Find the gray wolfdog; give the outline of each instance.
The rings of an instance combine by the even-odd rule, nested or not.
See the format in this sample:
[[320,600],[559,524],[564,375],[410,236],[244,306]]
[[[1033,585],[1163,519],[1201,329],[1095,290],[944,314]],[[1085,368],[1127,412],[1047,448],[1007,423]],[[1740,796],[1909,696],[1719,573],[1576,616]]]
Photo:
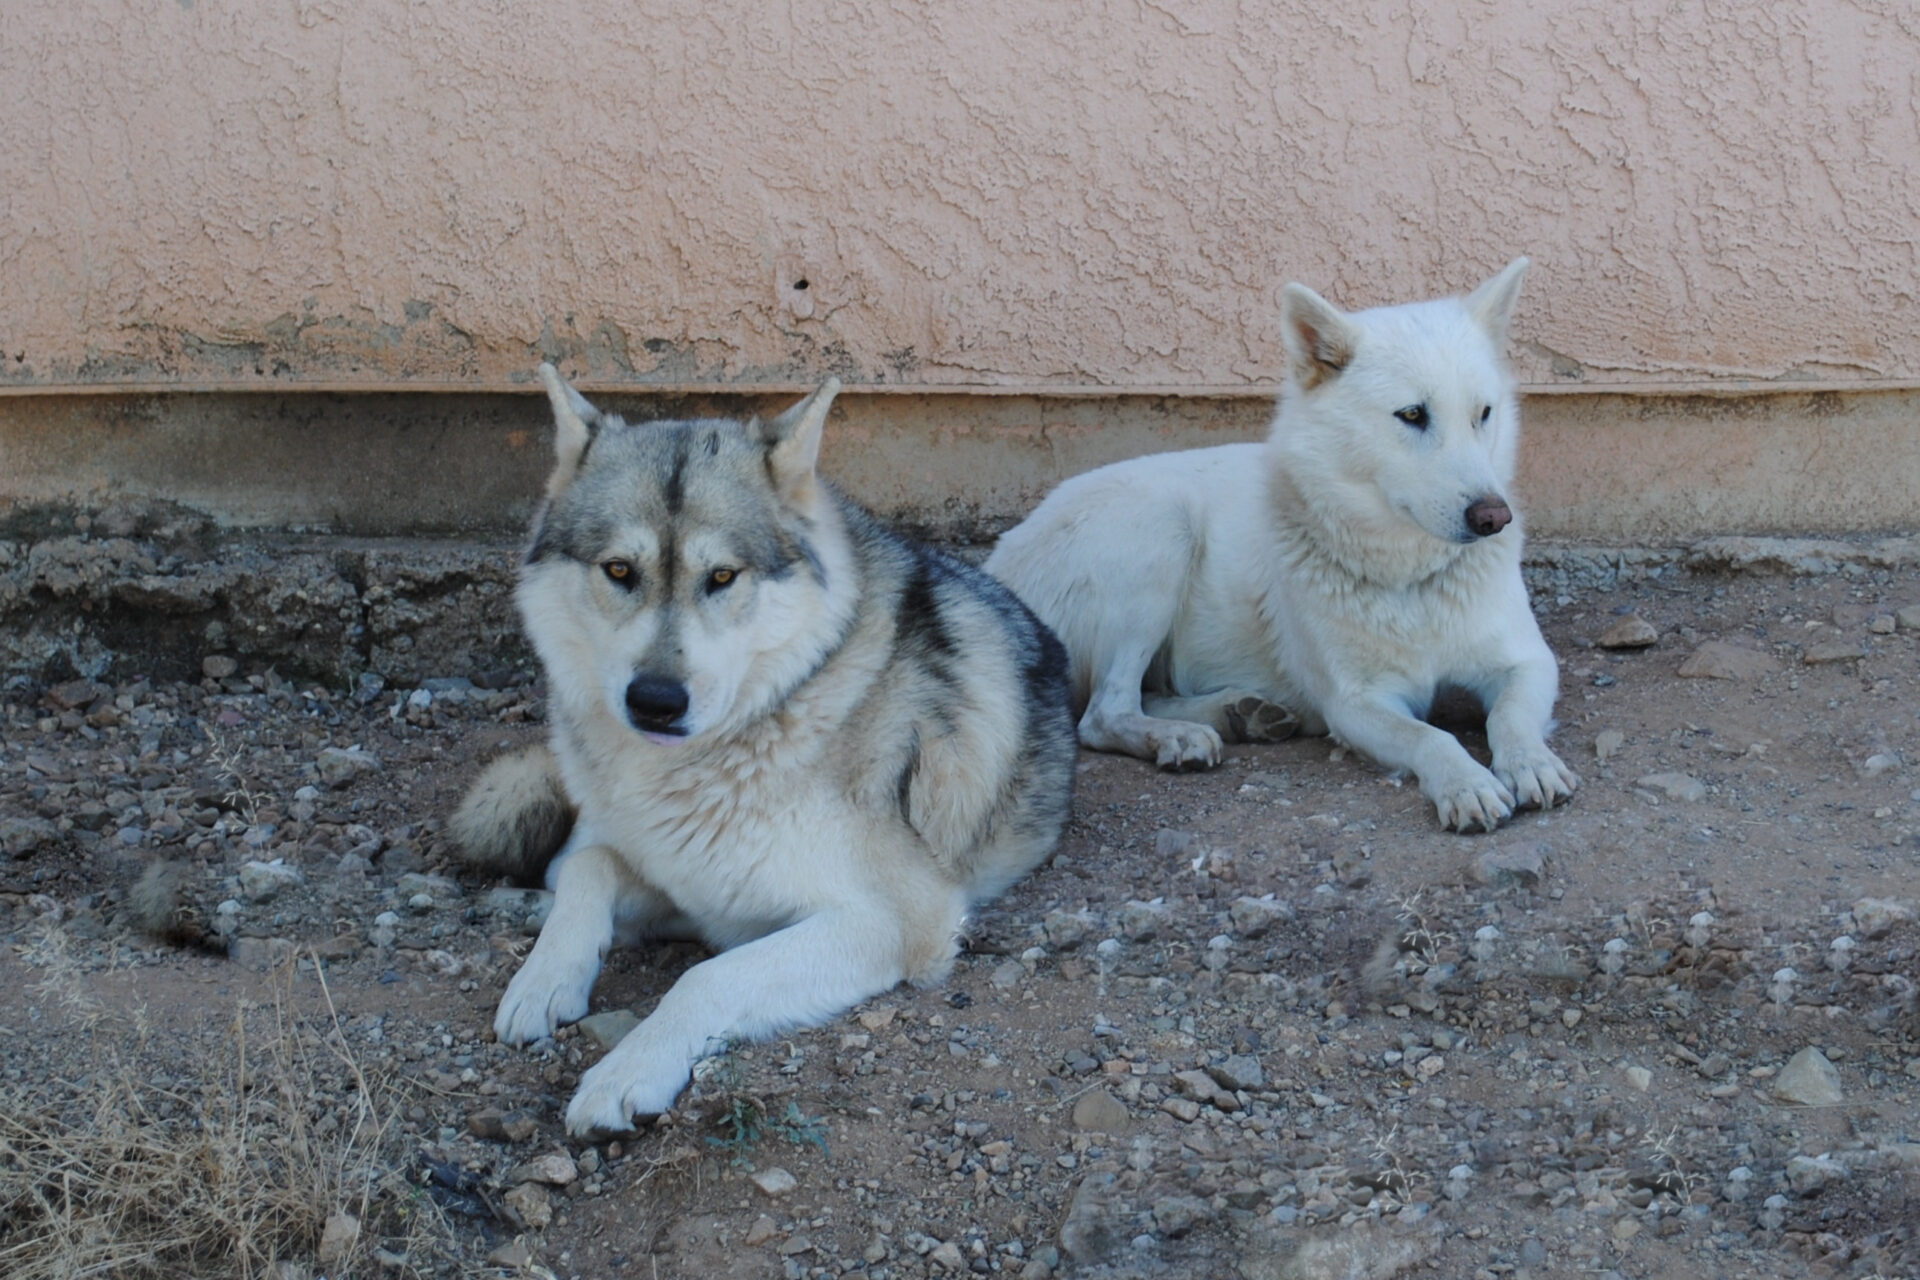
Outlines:
[[1068,816],[1075,749],[1064,651],[1014,595],[980,571],[891,534],[816,475],[818,449],[837,380],[773,420],[629,423],[599,411],[542,365],[556,423],[557,459],[523,564],[516,601],[549,681],[550,743],[496,760],[473,785],[451,827],[471,861],[529,879],[542,873],[556,900],[532,952],[505,992],[494,1025],[502,1043],[530,1043],[583,1016],[607,947],[648,937],[700,939],[718,953],[686,972],[644,1020],[582,1079],[566,1113],[573,1134],[615,1130],[672,1106],[697,1060],[719,1042],[818,1024],[899,982],[936,983],[949,972],[968,908],[999,893],[1050,854]]

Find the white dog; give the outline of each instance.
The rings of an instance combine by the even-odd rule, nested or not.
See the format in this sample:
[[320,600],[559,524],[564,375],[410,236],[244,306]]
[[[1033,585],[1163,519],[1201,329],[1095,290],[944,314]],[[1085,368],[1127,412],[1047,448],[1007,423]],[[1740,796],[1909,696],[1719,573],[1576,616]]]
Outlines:
[[[1082,743],[1180,768],[1213,767],[1226,740],[1269,741],[1295,732],[1328,733],[1393,769],[1412,771],[1448,829],[1494,828],[1519,805],[1549,806],[1572,793],[1579,780],[1547,746],[1558,668],[1532,614],[1520,573],[1521,525],[1508,497],[1520,431],[1514,389],[1502,359],[1511,312],[1528,262],[1519,258],[1468,295],[1346,314],[1300,284],[1286,286],[1282,311],[1289,374],[1268,441],[1145,457],[1102,468],[1064,483],[999,543],[986,565],[1060,635],[1070,654]],[[1486,706],[1492,769],[1424,719],[1441,687],[1466,689]]]

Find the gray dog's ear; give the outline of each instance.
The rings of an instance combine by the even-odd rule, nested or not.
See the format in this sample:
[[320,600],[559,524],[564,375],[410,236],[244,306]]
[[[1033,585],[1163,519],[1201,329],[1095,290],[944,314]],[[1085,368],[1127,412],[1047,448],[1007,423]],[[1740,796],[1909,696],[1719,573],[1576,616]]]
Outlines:
[[1484,282],[1465,298],[1465,305],[1478,324],[1496,344],[1505,344],[1512,314],[1525,275],[1530,264],[1528,258],[1522,256],[1516,258],[1494,276]]
[[824,425],[831,407],[842,385],[838,377],[829,377],[819,389],[775,418],[758,425],[758,434],[768,453],[768,464],[777,490],[784,501],[797,508],[811,507],[816,491],[816,468]]
[[556,424],[555,445],[556,463],[548,487],[549,498],[555,496],[569,483],[603,419],[602,413],[562,378],[552,364],[543,362],[537,369],[549,398]]
[[1311,289],[1299,283],[1289,283],[1282,292],[1282,330],[1293,374],[1301,390],[1308,390],[1337,375],[1351,362],[1358,343],[1358,331],[1340,311]]

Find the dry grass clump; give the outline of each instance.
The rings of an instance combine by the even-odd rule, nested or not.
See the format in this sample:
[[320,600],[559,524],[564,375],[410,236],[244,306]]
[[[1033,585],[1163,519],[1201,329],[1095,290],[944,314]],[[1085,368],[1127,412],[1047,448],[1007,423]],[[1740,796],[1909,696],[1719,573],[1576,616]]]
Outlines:
[[407,1179],[405,1137],[394,1122],[404,1082],[363,1070],[343,1035],[322,977],[317,985],[326,1011],[308,1019],[293,1013],[295,983],[314,980],[288,966],[270,1004],[240,1003],[215,1054],[197,1066],[197,1082],[165,1088],[155,1082],[153,1043],[144,1015],[109,1013],[88,993],[57,929],[44,936],[30,959],[47,973],[37,992],[73,1022],[81,1073],[77,1080],[43,1079],[0,1085],[0,1275],[13,1280],[79,1280],[83,1277],[261,1277],[425,1275],[454,1259],[453,1237],[434,1204]]

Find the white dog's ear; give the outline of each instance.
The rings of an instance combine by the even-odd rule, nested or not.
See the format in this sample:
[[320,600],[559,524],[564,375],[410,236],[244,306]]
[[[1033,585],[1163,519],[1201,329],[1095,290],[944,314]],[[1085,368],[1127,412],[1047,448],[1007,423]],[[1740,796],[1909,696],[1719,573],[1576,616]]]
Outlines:
[[1340,311],[1314,291],[1299,283],[1290,283],[1283,289],[1281,314],[1283,333],[1293,374],[1301,390],[1308,390],[1337,375],[1351,362],[1358,344],[1358,331]]
[[768,452],[768,465],[780,497],[795,508],[811,507],[815,493],[816,468],[824,425],[832,405],[842,385],[838,377],[829,377],[819,389],[772,420],[758,425],[758,435]]
[[1485,333],[1497,344],[1505,344],[1511,318],[1530,260],[1522,255],[1516,258],[1498,273],[1477,287],[1465,300],[1466,307]]
[[556,424],[555,446],[556,464],[548,485],[549,497],[556,496],[571,480],[590,443],[594,432],[604,419],[602,413],[562,378],[552,364],[543,362],[537,370],[549,397]]

